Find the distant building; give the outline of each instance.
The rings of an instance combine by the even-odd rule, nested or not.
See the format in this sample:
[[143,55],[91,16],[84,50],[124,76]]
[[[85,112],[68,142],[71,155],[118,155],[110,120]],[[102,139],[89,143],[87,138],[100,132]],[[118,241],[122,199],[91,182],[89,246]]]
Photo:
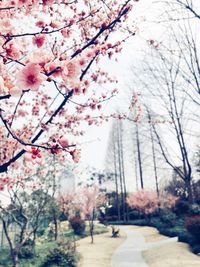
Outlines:
[[67,169],[62,171],[61,172],[59,179],[59,192],[62,194],[68,192],[74,192],[76,187],[76,179],[74,174],[71,170]]

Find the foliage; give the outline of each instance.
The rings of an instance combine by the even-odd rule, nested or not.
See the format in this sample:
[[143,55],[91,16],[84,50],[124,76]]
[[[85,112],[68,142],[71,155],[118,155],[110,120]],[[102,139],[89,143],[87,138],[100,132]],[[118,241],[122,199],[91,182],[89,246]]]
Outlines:
[[117,221],[118,220],[118,216],[116,215],[110,215],[112,216],[107,216],[101,217],[101,216],[98,218],[101,223],[104,223],[108,222],[112,221],[110,222]]
[[186,228],[188,231],[199,244],[200,244],[200,215],[195,215],[197,216],[192,216],[187,218],[186,221]]
[[83,219],[79,216],[75,216],[69,219],[70,226],[72,227],[72,228],[74,232],[74,234],[79,235],[83,235],[85,231],[86,223],[85,225],[85,220]]
[[192,215],[200,215],[200,205],[196,204],[194,204],[190,206],[189,210],[189,214]]
[[189,212],[190,206],[188,202],[189,201],[180,200],[178,201],[177,202],[175,206],[175,211],[177,215],[187,214]]
[[56,266],[67,267],[76,267],[77,265],[77,256],[75,252],[72,248],[64,246],[63,245],[56,248],[55,248],[49,252],[45,259],[41,265],[40,267]]
[[185,230],[184,230],[180,233],[179,233],[178,237],[178,241],[180,242],[184,242],[190,244],[191,246],[194,242],[195,244],[194,239],[190,233],[189,233]]
[[162,209],[160,212],[160,219],[163,224],[167,227],[172,227],[176,225],[176,218],[177,220],[176,214],[171,211],[168,209]]
[[141,191],[133,192],[135,193],[130,193],[128,197],[127,198],[127,203],[129,206],[130,207],[135,209],[147,215],[148,214],[152,214],[158,207],[159,200],[155,192],[151,191],[139,190]]
[[140,213],[136,210],[131,210],[133,211],[129,212],[129,219],[132,220],[139,219],[141,217]]
[[[193,183],[193,191],[195,202],[200,205],[200,180],[196,181]],[[200,172],[200,166],[199,168],[199,174]]]
[[193,253],[198,254],[200,254],[200,244],[196,244],[192,246],[192,249]]
[[28,259],[33,258],[35,253],[34,254],[34,250],[33,246],[29,246],[28,245],[24,246],[20,249],[19,256],[20,259]]
[[152,219],[151,217],[150,226],[157,228],[158,230],[164,227],[163,221],[162,223],[159,217],[153,217]]
[[187,196],[186,191],[186,187],[184,181],[182,179],[172,178],[174,179],[170,180],[164,189],[166,192],[176,197],[179,197],[181,201],[182,200],[186,200],[187,199],[186,194]]
[[174,208],[174,207],[176,204],[179,198],[169,193],[163,192],[163,193],[159,195],[159,207],[162,209],[170,209]]
[[176,226],[178,227],[166,228],[167,227],[161,228],[159,230],[160,234],[161,234],[171,237],[177,237],[183,230],[183,228],[181,227]]
[[21,248],[19,254],[19,258],[24,259],[26,259],[33,258],[35,254],[34,248],[34,244],[32,240],[31,239],[27,239],[26,241]]

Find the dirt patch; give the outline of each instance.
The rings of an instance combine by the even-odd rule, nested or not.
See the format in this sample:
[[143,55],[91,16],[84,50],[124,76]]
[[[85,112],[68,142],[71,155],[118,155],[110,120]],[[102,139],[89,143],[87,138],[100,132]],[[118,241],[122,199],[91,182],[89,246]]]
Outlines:
[[90,244],[90,238],[88,237],[81,240],[77,242],[77,248],[78,252],[82,255],[82,258],[80,262],[79,267],[110,267],[111,265],[111,259],[112,255],[117,248],[122,243],[123,243],[126,238],[126,236],[122,229],[120,229],[120,237],[115,238],[111,238],[111,229],[108,233],[97,235],[95,235],[94,240],[94,244]]

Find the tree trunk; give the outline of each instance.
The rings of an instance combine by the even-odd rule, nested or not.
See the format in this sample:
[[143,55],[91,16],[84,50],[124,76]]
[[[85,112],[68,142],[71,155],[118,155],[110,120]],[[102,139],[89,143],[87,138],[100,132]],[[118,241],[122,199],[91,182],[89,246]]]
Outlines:
[[138,129],[138,125],[136,122],[136,134],[137,150],[138,157],[139,169],[140,179],[141,185],[141,189],[144,189],[143,177],[142,164],[141,156],[140,145],[139,133]]
[[114,166],[115,182],[116,194],[116,198],[117,210],[118,220],[121,220],[121,214],[120,210],[119,195],[118,182],[117,167],[117,162],[116,151],[116,147],[114,135],[114,131],[113,133],[113,148],[114,152],[113,150],[114,154]]
[[56,241],[58,237],[58,223],[57,218],[55,213],[55,211],[53,216],[55,217],[53,217],[54,221],[54,240]]
[[124,222],[126,220],[125,213],[125,206],[124,191],[123,184],[122,167],[122,163],[120,144],[120,134],[119,123],[117,126],[117,138],[118,154],[118,162],[119,172],[120,182],[121,194],[121,198],[122,210],[123,218]]
[[120,127],[120,133],[119,131],[120,135],[120,150],[121,162],[122,176],[123,182],[124,198],[124,204],[125,208],[124,209],[125,211],[124,216],[124,220],[127,220],[128,218],[128,205],[126,203],[127,194],[126,183],[125,175],[124,164],[124,152],[123,147],[122,132],[121,124],[119,125]]
[[[150,123],[150,134],[151,138],[152,150],[153,161],[154,171],[154,175],[155,179],[156,187],[157,196],[159,197],[159,190],[158,179],[157,170],[156,157],[155,148],[153,136],[152,127]],[[150,121],[150,116],[149,119]]]
[[18,267],[19,265],[19,260],[18,255],[19,253],[14,250],[11,251],[11,256],[13,264],[13,267]]
[[188,201],[190,205],[194,204],[193,192],[192,187],[191,180],[190,176],[188,179],[188,176],[185,180],[186,187],[188,196]]
[[94,222],[95,210],[93,209],[92,213],[92,217],[89,218],[89,226],[90,230],[91,244],[95,243],[94,242]]

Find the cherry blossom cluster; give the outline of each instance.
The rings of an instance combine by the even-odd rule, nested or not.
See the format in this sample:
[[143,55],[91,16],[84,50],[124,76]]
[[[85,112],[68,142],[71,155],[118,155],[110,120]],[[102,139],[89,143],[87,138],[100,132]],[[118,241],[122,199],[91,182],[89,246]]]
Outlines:
[[144,213],[145,214],[150,214],[154,212],[157,209],[159,205],[159,201],[158,197],[156,193],[152,191],[141,190],[133,193],[130,193],[128,197],[127,198],[127,204],[132,208],[134,208]]
[[174,207],[178,198],[175,197],[170,194],[163,193],[158,196],[155,192],[148,190],[142,190],[132,193],[131,192],[127,198],[127,203],[129,206],[130,207],[138,210],[144,213],[145,214],[150,214],[157,210],[159,207],[162,208],[166,208],[170,209]]
[[[80,157],[80,149],[76,145],[75,136],[83,135],[84,131],[81,126],[84,121],[89,125],[98,125],[109,118],[100,112],[105,101],[116,95],[117,90],[112,87],[111,91],[105,89],[105,83],[114,84],[118,81],[109,75],[100,65],[102,57],[112,60],[114,56],[121,52],[125,40],[135,34],[136,28],[132,22],[129,26],[128,20],[134,1],[96,0],[91,5],[90,1],[84,0],[79,1],[59,0],[1,0],[0,5],[0,126],[0,133],[2,140],[0,151],[0,172],[7,172],[10,167],[20,167],[18,162],[21,157],[26,166],[32,164],[42,164],[43,154],[44,149],[54,155],[61,157],[68,155],[77,163]],[[96,88],[98,83],[98,91]]]
[[60,196],[58,200],[64,213],[68,215],[73,217],[76,213],[78,210],[80,213],[84,220],[85,219],[89,216],[90,216],[93,211],[98,208],[102,206],[106,203],[106,198],[104,194],[100,192],[98,188],[96,187],[85,187],[81,189],[80,189],[76,192],[70,193],[70,192]]

